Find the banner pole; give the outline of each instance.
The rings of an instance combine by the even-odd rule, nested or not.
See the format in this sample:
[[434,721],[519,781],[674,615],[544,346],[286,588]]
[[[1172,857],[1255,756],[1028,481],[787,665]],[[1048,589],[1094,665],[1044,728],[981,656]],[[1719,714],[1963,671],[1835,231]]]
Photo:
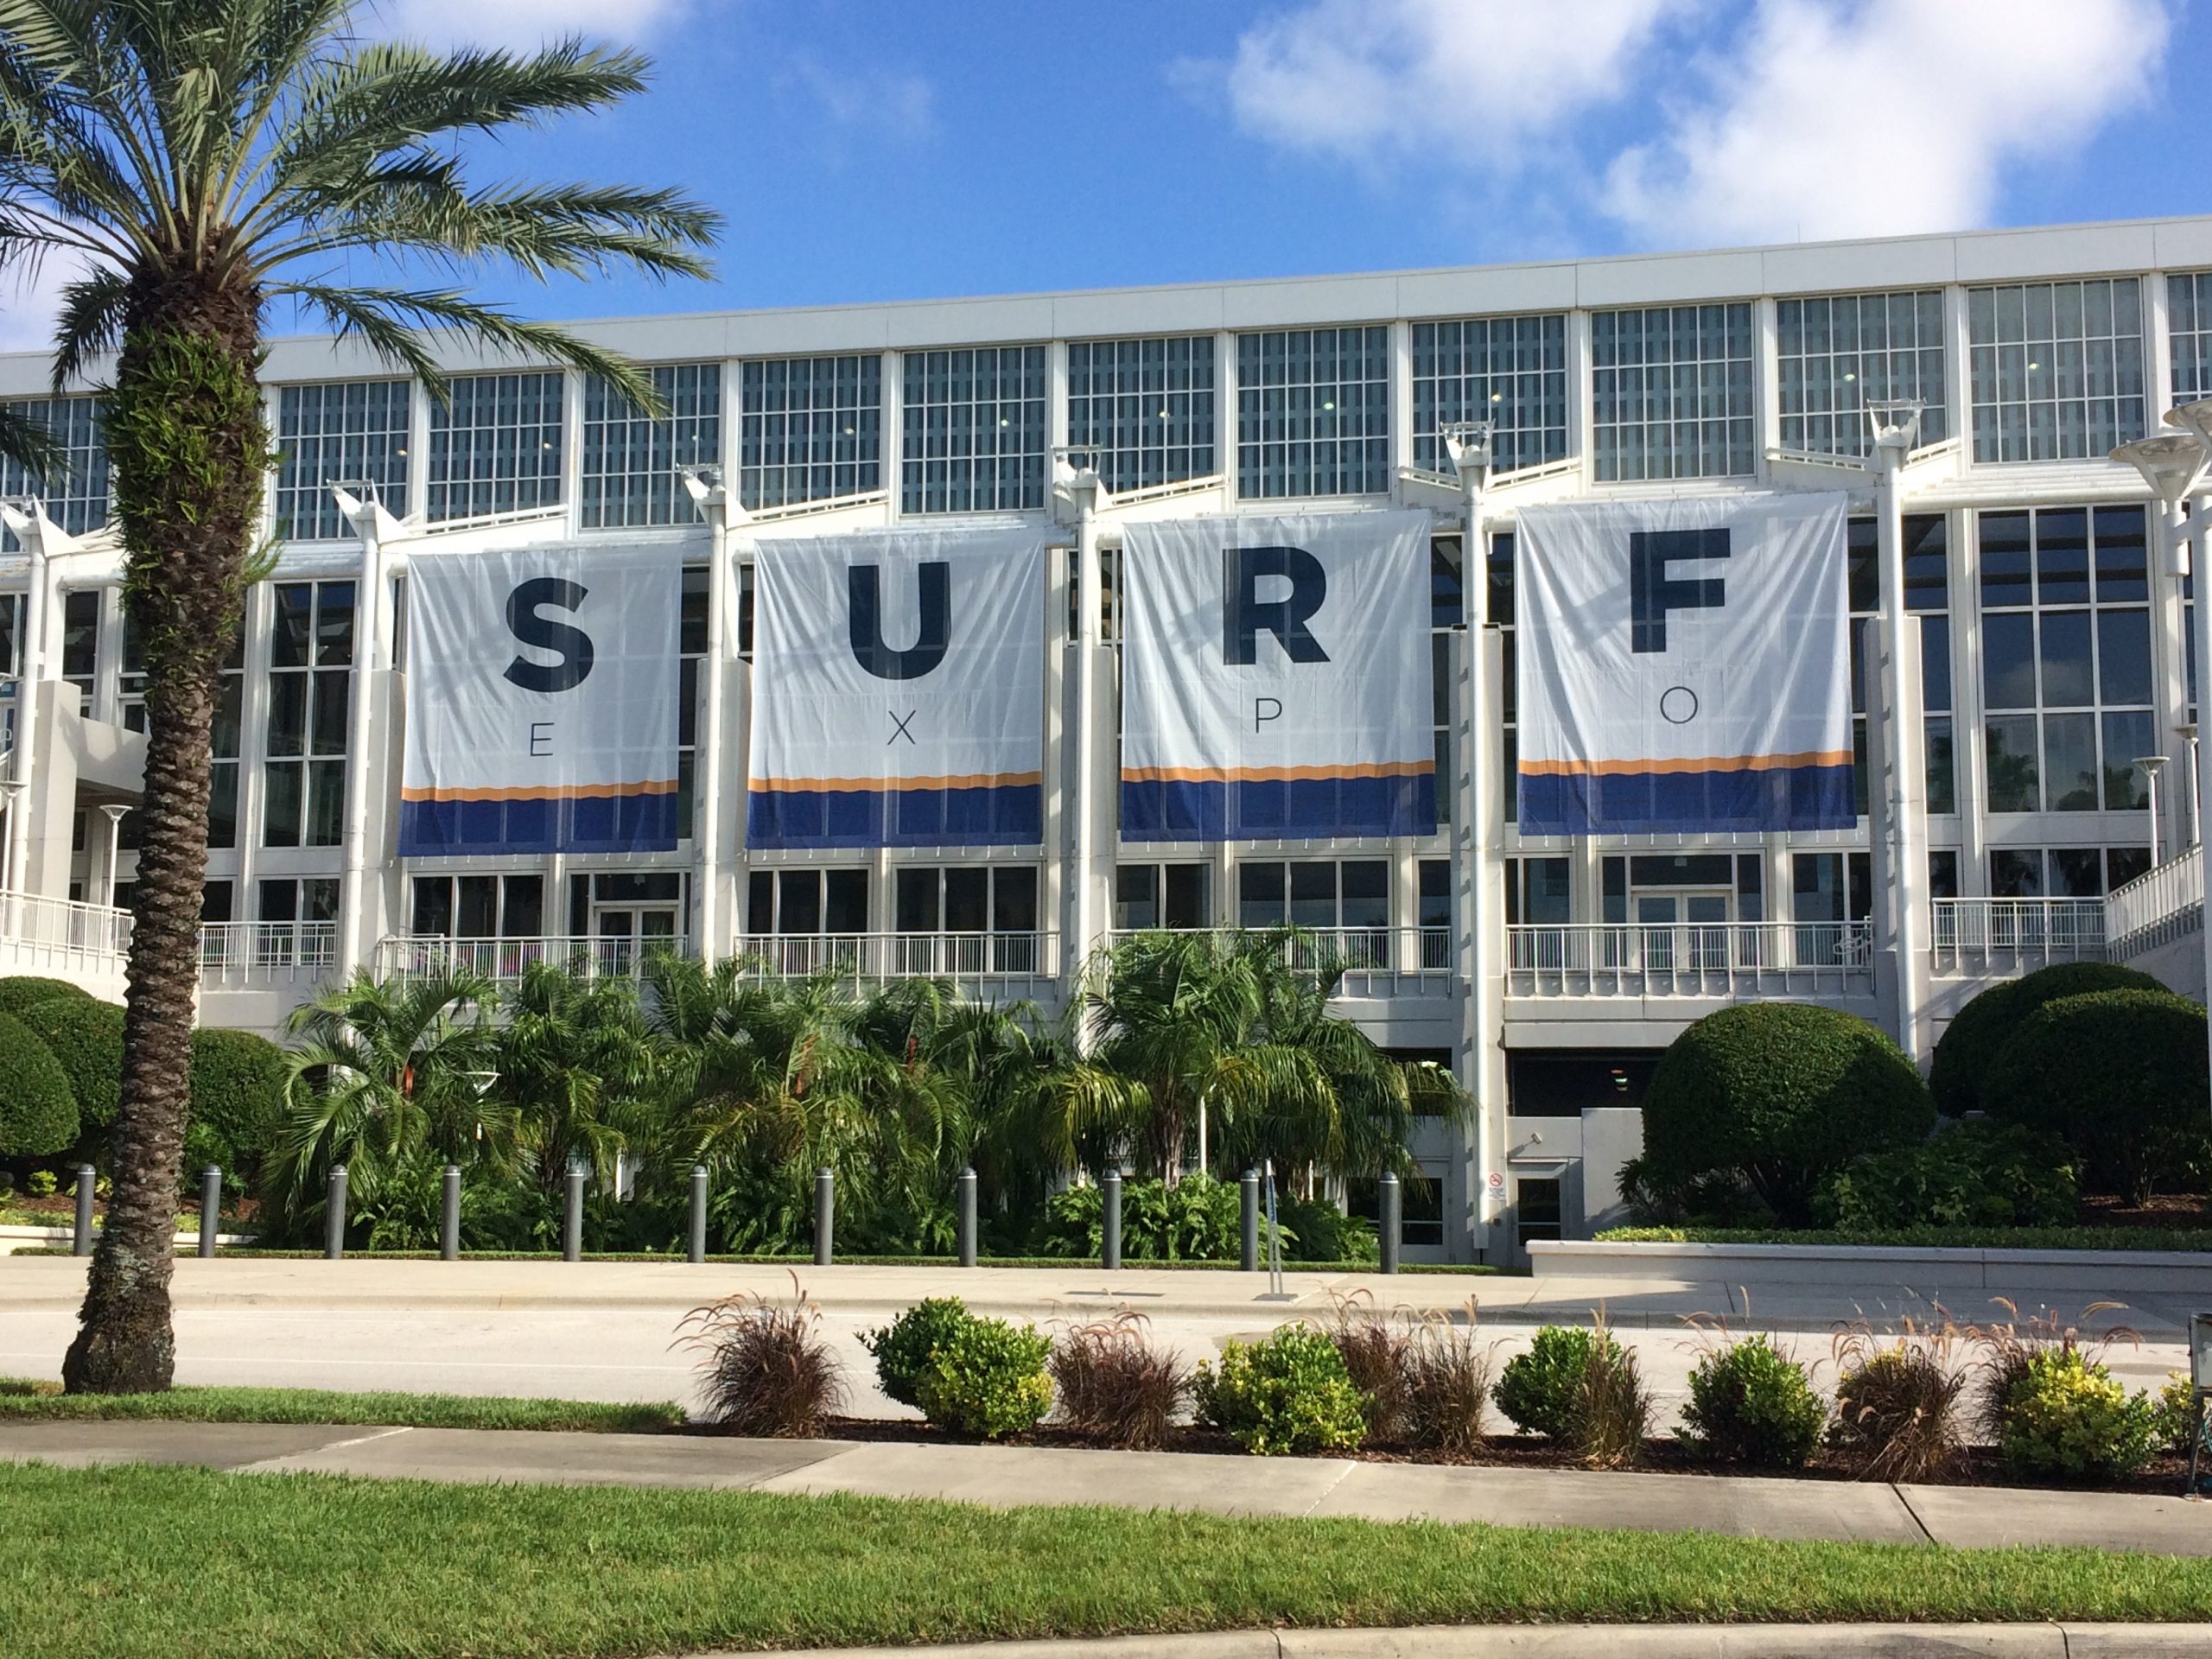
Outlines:
[[720,838],[723,774],[726,764],[723,724],[727,670],[728,591],[732,584],[727,490],[718,485],[701,507],[710,529],[707,652],[700,735],[699,794],[692,829],[697,859],[699,937],[695,943],[700,962],[711,965],[721,953]]
[[368,874],[369,760],[374,728],[372,717],[377,672],[382,666],[382,595],[385,566],[382,531],[373,501],[357,500],[340,490],[338,503],[361,538],[362,550],[354,610],[355,641],[345,783],[346,793],[337,969],[340,982],[350,978],[364,962],[363,933]]

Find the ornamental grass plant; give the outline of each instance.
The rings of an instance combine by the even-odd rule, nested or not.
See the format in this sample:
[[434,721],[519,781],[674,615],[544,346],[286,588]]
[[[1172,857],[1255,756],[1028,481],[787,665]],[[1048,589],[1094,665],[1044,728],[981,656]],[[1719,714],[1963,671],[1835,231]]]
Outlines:
[[1157,1450],[1190,1400],[1193,1373],[1173,1351],[1154,1345],[1148,1338],[1149,1321],[1141,1313],[1125,1310],[1109,1317],[1072,1325],[1060,1333],[1047,1363],[1060,1418],[1077,1433],[1114,1447]]
[[1830,1429],[1830,1442],[1851,1461],[1861,1479],[1915,1483],[1945,1478],[1957,1470],[1962,1453],[1961,1400],[1972,1378],[1956,1355],[1961,1335],[1948,1321],[1925,1332],[1910,1327],[1895,1338],[1884,1338],[1862,1319],[1837,1334],[1831,1353],[1838,1370],[1835,1421]]
[[1412,1367],[1415,1321],[1405,1310],[1387,1316],[1376,1308],[1370,1293],[1333,1295],[1333,1312],[1325,1332],[1333,1344],[1354,1386],[1364,1396],[1368,1440],[1391,1444],[1406,1439],[1414,1408],[1415,1385]]
[[696,1309],[678,1325],[680,1343],[702,1352],[701,1394],[706,1419],[738,1434],[780,1438],[817,1438],[847,1399],[844,1370],[822,1334],[820,1313],[794,1277],[794,1297],[788,1303],[744,1292]]
[[1433,1313],[1414,1329],[1406,1355],[1410,1397],[1407,1424],[1408,1438],[1415,1446],[1465,1456],[1481,1448],[1491,1393],[1494,1356],[1492,1350],[1477,1345],[1476,1306],[1471,1298],[1464,1326],[1440,1313]]

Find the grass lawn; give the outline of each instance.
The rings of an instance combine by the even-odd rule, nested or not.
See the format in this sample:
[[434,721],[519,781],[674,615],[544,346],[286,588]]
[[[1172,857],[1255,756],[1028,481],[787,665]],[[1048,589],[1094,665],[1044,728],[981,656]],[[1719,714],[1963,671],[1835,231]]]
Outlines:
[[653,1433],[679,1427],[687,1420],[683,1409],[671,1403],[609,1403],[540,1399],[241,1387],[186,1387],[159,1394],[121,1395],[65,1395],[57,1383],[0,1377],[0,1423],[13,1420],[145,1420],[276,1424],[287,1423],[394,1426],[447,1428],[524,1429],[618,1433]]
[[1958,1551],[1936,1547],[1816,1544],[1718,1537],[1313,1520],[1254,1520],[1070,1508],[994,1511],[948,1503],[656,1490],[473,1487],[136,1466],[79,1471],[0,1466],[9,1545],[0,1554],[0,1624],[10,1659],[132,1659],[185,1646],[235,1659],[344,1656],[626,1656],[711,1648],[876,1643],[1185,1630],[1275,1624],[1361,1625],[1482,1620],[2199,1619],[2212,1616],[2212,1563],[2084,1551]]

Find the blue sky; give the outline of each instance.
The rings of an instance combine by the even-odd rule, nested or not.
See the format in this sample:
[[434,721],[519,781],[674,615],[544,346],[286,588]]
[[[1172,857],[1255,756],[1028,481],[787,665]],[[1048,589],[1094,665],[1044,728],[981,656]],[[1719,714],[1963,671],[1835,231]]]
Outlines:
[[2212,5],[2164,0],[1132,0],[1076,8],[968,0],[382,0],[384,29],[523,46],[568,28],[644,48],[658,63],[654,89],[610,117],[569,124],[477,158],[483,175],[576,176],[681,186],[729,216],[718,281],[662,289],[624,277],[545,288],[493,277],[486,289],[537,315],[576,315],[817,303],[1477,263],[1662,248],[2212,211],[2212,163],[2183,144],[2212,55]]

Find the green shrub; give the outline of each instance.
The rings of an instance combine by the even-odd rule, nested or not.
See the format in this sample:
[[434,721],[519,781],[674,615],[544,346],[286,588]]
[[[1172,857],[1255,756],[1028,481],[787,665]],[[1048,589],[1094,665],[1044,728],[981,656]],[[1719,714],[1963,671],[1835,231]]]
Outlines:
[[[1286,1258],[1306,1262],[1374,1263],[1380,1260],[1379,1242],[1374,1224],[1364,1217],[1350,1215],[1329,1200],[1278,1195],[1278,1224],[1284,1236],[1282,1249]],[[1262,1221],[1263,1249],[1265,1221]]]
[[243,1031],[201,1028],[193,1032],[190,1073],[190,1119],[187,1136],[184,1175],[188,1184],[195,1183],[200,1169],[216,1164],[238,1182],[254,1182],[282,1131],[285,1116],[284,1092],[288,1063],[284,1050],[260,1036]]
[[1860,1156],[1828,1177],[1814,1198],[1814,1217],[1823,1226],[1857,1231],[1922,1226],[2063,1226],[2074,1222],[2080,1204],[2075,1163],[2065,1144],[2051,1135],[2018,1125],[1980,1120],[1946,1125],[1925,1142]]
[[935,1345],[919,1382],[918,1402],[930,1421],[956,1433],[991,1440],[1031,1429],[1050,1409],[1053,1394],[1046,1366],[1052,1352],[1051,1340],[1027,1325],[1018,1328],[1004,1320],[969,1316]]
[[1817,1446],[1827,1417],[1826,1407],[1811,1387],[1804,1366],[1778,1351],[1767,1336],[1760,1333],[1703,1355],[1694,1368],[1689,1377],[1690,1399],[1682,1414],[1691,1437],[1706,1454],[1718,1460],[1768,1468],[1802,1468]]
[[[1122,1200],[1122,1247],[1124,1258],[1134,1261],[1234,1260],[1240,1249],[1241,1204],[1238,1187],[1196,1171],[1171,1188],[1157,1179],[1124,1180]],[[1097,1257],[1103,1247],[1103,1189],[1095,1184],[1067,1187],[1047,1200],[1043,1249],[1047,1255]]]
[[1764,1001],[1726,1008],[1696,1021],[1670,1046],[1656,1070],[1645,1099],[1643,1172],[1660,1185],[1687,1183],[1717,1172],[1735,1172],[1786,1223],[1801,1225],[1809,1219],[1811,1195],[1823,1177],[1861,1153],[1912,1144],[1924,1138],[1935,1122],[1934,1104],[1910,1060],[1872,1024],[1839,1011],[1809,1005]]
[[2114,989],[2158,990],[2164,988],[2147,974],[2116,964],[2087,962],[2053,964],[2015,980],[1995,984],[1967,1001],[1949,1023],[1934,1053],[1929,1083],[1938,1109],[1948,1116],[1962,1116],[1971,1110],[1989,1109],[1986,1091],[1989,1073],[2018,1027],[2041,1007],[2062,997]]
[[958,1297],[925,1299],[904,1311],[888,1326],[860,1333],[860,1341],[874,1359],[880,1388],[888,1397],[902,1404],[921,1408],[920,1385],[931,1370],[937,1351],[975,1319]]
[[2183,1457],[2189,1456],[2196,1427],[2193,1383],[2186,1372],[2172,1372],[2154,1399],[2154,1440],[2159,1449]]
[[121,1007],[86,998],[57,997],[24,1006],[15,1016],[45,1044],[62,1069],[77,1106],[80,1125],[80,1143],[88,1157],[104,1150],[105,1132],[114,1119],[119,1102],[124,1014]]
[[1194,1391],[1199,1421],[1224,1430],[1253,1454],[1271,1455],[1345,1450],[1359,1445],[1366,1432],[1366,1399],[1352,1382],[1335,1344],[1326,1334],[1305,1325],[1283,1325],[1257,1344],[1226,1339],[1218,1363],[1200,1363]]
[[1530,1351],[1515,1357],[1505,1364],[1494,1395],[1498,1407],[1522,1431],[1563,1440],[1567,1438],[1575,1393],[1587,1365],[1596,1333],[1580,1328],[1548,1325],[1536,1332]]
[[2158,1413],[2146,1395],[2131,1395],[2103,1364],[2088,1362],[2077,1350],[2063,1347],[2031,1355],[2005,1397],[1999,1446],[2008,1464],[2021,1474],[2101,1479],[2120,1479],[2139,1471],[2151,1458]]
[[2130,989],[2104,991],[2051,1000],[2026,1018],[2005,1045],[1983,1088],[1992,1116],[2056,1135],[2085,1157],[2090,1185],[2142,1201],[2162,1183],[2171,1186],[2205,1164],[2208,1154],[2206,1015],[2202,1006],[2171,992]]
[[77,1141],[79,1113],[65,1071],[42,1041],[17,1018],[0,1012],[0,1154],[43,1156],[63,1151]]
[[0,1013],[13,1014],[24,1007],[41,1002],[60,1000],[91,1001],[96,1001],[89,993],[75,984],[54,978],[26,976],[0,977]]

